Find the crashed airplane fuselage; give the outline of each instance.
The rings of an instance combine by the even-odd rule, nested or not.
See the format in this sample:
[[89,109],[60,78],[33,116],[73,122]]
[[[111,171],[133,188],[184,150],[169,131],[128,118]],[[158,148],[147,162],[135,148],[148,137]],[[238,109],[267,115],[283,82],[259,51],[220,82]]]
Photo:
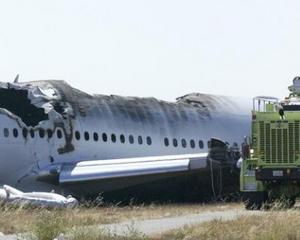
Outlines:
[[208,151],[207,143],[211,137],[216,137],[231,143],[241,143],[244,136],[248,134],[250,126],[250,103],[244,104],[240,100],[217,96],[201,94],[191,94],[178,98],[176,102],[159,101],[153,98],[144,98],[98,95],[90,95],[71,87],[64,81],[49,80],[18,83],[0,83],[0,147],[1,151],[0,162],[0,184],[9,184],[23,190],[33,191],[54,189],[65,190],[74,185],[87,194],[95,194],[99,192],[128,186],[132,184],[137,184],[138,180],[130,181],[131,177],[142,176],[142,182],[153,181],[157,175],[161,177],[173,172],[185,171],[192,167],[191,160],[195,158],[202,161],[204,165],[198,164],[198,168],[205,167],[205,158]]

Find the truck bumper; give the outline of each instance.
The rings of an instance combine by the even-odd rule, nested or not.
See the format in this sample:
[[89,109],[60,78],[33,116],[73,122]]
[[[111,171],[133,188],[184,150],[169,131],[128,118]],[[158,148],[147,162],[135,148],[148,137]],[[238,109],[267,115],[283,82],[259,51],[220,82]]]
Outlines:
[[259,168],[255,170],[255,174],[256,180],[263,181],[288,181],[286,180],[295,181],[300,181],[300,168],[288,168],[290,169],[284,168],[269,168],[261,169]]

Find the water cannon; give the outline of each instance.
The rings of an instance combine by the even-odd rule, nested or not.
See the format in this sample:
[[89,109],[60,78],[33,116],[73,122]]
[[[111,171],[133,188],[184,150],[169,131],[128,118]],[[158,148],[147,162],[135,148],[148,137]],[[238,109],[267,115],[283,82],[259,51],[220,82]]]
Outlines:
[[293,81],[293,85],[289,86],[288,88],[292,95],[298,95],[299,97],[300,93],[300,77],[298,76],[294,78]]

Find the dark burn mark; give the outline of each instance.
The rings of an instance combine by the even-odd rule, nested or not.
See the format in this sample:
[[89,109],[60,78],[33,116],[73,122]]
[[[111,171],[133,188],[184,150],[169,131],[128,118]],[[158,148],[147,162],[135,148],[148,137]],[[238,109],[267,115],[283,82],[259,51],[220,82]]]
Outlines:
[[67,107],[65,102],[60,101],[58,102],[53,103],[54,110],[58,113],[66,120],[67,120],[68,116],[69,116],[67,112],[66,113],[66,109]]
[[54,110],[60,114],[62,115],[64,112],[64,107],[58,102],[57,101],[54,105]]
[[32,126],[32,127],[36,126],[40,122],[44,120],[49,120],[48,115],[44,113],[44,109],[43,108],[39,108],[33,105],[28,98],[28,92],[27,90],[5,89],[0,89],[0,108],[3,108],[7,110],[22,119],[23,122],[28,126]]
[[65,102],[69,103],[73,110],[75,116],[87,117],[89,116],[98,117],[105,121],[107,118],[107,125],[111,125],[111,119],[115,117],[125,121],[129,121],[144,125],[160,125],[164,123],[169,123],[173,124],[180,121],[192,121],[190,115],[194,115],[193,119],[207,120],[207,119],[211,118],[211,113],[217,110],[217,100],[214,96],[210,96],[205,94],[189,94],[177,99],[177,102],[167,102],[158,100],[154,98],[147,98],[125,97],[113,95],[110,96],[97,94],[93,95],[88,94],[72,87],[63,81],[43,81],[35,82],[36,85],[51,84],[59,94],[57,94],[61,97],[60,102]]
[[73,127],[70,119],[69,118],[70,130],[70,134],[67,133],[65,126],[63,122],[55,123],[55,129],[58,128],[62,129],[63,132],[65,137],[65,145],[57,150],[59,154],[63,154],[71,152],[75,150],[73,143],[72,145],[73,133]]
[[[193,94],[188,94],[184,96],[177,98],[177,101],[178,105],[183,104],[186,106],[190,106],[196,109],[196,111],[199,113],[199,117],[210,118],[211,118],[211,112],[216,110],[217,109],[216,104],[216,99],[209,95],[197,93],[191,93]],[[186,114],[181,112],[182,115]]]

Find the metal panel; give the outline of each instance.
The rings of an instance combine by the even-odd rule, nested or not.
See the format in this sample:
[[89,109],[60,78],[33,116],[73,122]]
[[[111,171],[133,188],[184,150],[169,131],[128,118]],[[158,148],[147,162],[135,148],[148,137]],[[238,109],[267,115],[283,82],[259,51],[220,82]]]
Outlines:
[[259,121],[259,151],[261,155],[261,160],[268,164],[280,164],[295,163],[295,152],[299,151],[300,146],[299,139],[300,134],[299,121],[291,122],[277,122],[275,121],[267,122]]

